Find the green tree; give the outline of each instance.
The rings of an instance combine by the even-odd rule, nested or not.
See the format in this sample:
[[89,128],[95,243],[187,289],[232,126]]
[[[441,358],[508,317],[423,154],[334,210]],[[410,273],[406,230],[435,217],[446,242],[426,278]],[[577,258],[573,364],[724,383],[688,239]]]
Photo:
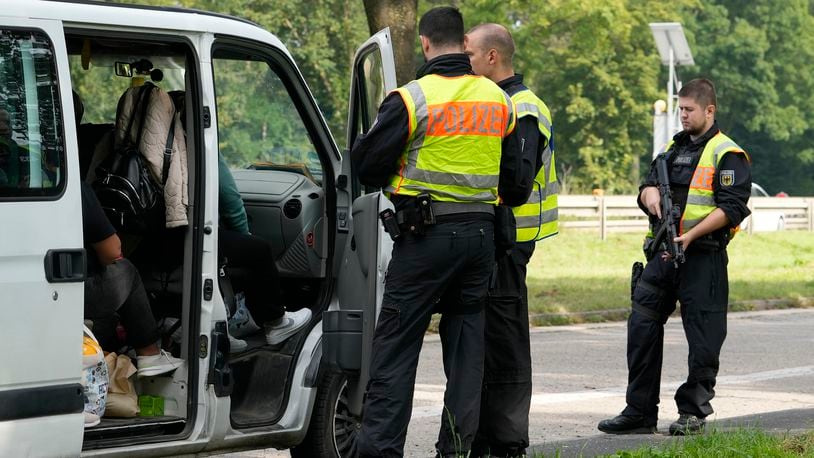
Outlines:
[[[716,83],[720,105],[718,119],[722,128],[753,155],[753,178],[773,192],[784,190],[794,195],[814,194],[814,147],[809,140],[814,113],[814,18],[809,0],[755,0],[746,7],[739,0],[678,0],[670,3],[656,0],[466,0],[420,0],[416,16],[437,5],[452,4],[462,9],[467,28],[482,22],[497,22],[510,27],[517,45],[515,68],[526,76],[526,82],[552,109],[560,173],[566,192],[581,193],[599,187],[613,193],[633,192],[650,158],[652,135],[652,103],[665,97],[666,69],[660,64],[648,22],[674,21],[683,23],[697,66],[679,68],[682,80],[706,75]],[[132,2],[191,7],[245,17],[276,34],[286,44],[299,65],[338,140],[344,138],[351,58],[357,46],[369,35],[364,6],[387,5],[389,0],[320,0],[309,2],[290,0],[128,0]],[[415,39],[406,38],[417,19],[405,16],[388,21],[404,30],[402,44],[413,42],[412,62],[421,61]],[[408,78],[410,52],[398,47],[397,58],[401,63],[400,82]],[[256,119],[264,110],[247,106],[247,119]]]
[[598,2],[587,0],[561,0],[544,2],[537,0],[475,0],[460,3],[468,28],[482,22],[496,22],[509,26],[516,43],[515,70],[524,74],[526,84],[548,104],[552,112],[555,144],[561,169],[559,173],[567,193],[584,193],[598,187],[612,193],[631,192],[638,187],[641,160],[649,161],[652,141],[652,103],[661,97],[659,79],[661,68],[648,24],[655,21],[677,20],[676,1],[669,5],[657,1],[617,0]]
[[808,0],[755,0],[746,8],[738,1],[718,0],[688,8],[682,13],[697,66],[682,72],[686,76],[707,76],[715,82],[719,101],[718,121],[722,128],[752,155],[754,180],[773,192],[783,190],[795,195],[814,195],[814,148],[810,140],[814,123],[814,22]]
[[254,22],[277,36],[290,51],[315,97],[337,140],[343,139],[347,121],[347,107],[349,96],[351,63],[355,50],[369,35],[365,21],[365,15],[362,3],[356,0],[318,0],[305,2],[298,0],[256,0],[249,2],[242,0],[127,0],[127,3],[135,3],[165,6],[178,6],[216,12],[244,18]]

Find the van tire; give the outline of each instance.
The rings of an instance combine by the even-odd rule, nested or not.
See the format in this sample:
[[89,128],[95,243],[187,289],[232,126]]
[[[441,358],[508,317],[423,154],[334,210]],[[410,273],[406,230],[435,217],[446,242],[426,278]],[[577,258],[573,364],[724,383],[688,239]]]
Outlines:
[[338,368],[323,366],[318,387],[317,394],[307,434],[302,443],[290,450],[292,458],[334,458],[355,457],[357,453],[357,439],[361,422],[359,418],[354,417],[348,412],[347,403],[347,378]]

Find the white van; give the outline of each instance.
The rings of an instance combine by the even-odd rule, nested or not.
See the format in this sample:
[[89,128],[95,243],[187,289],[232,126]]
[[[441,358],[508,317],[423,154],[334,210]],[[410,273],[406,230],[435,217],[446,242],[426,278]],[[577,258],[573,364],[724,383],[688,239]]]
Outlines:
[[[154,456],[273,447],[292,448],[292,456],[331,457],[353,454],[374,326],[391,246],[378,221],[378,213],[390,203],[378,192],[366,192],[354,177],[348,156],[340,152],[296,63],[279,39],[251,22],[201,11],[79,2],[4,0],[0,13],[0,108],[7,113],[0,151],[0,314],[2,321],[0,364],[0,456]],[[186,222],[163,237],[132,240],[123,234],[124,249],[143,276],[155,313],[180,321],[181,336],[173,351],[186,364],[168,375],[136,379],[138,393],[163,397],[164,415],[103,419],[98,426],[84,428],[80,381],[85,267],[79,182],[87,180],[96,153],[114,125],[118,98],[136,79],[148,79],[183,101],[188,203]],[[291,308],[309,307],[313,316],[307,328],[278,346],[266,345],[262,335],[247,337],[248,350],[230,356],[225,307],[219,284],[218,247],[218,153],[230,164],[247,210],[251,232],[271,242],[282,285],[281,301]],[[396,83],[389,31],[383,30],[360,46],[354,59],[347,145],[372,124],[379,102]],[[248,106],[286,122],[255,123],[242,119]],[[82,123],[77,126],[72,90],[86,107]]]

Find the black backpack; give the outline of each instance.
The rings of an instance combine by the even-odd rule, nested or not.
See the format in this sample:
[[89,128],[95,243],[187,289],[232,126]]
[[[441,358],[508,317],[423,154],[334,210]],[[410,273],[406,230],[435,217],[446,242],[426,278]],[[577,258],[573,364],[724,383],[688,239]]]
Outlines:
[[[171,160],[175,126],[175,112],[174,110],[164,151],[161,182],[156,182],[148,169],[141,151],[142,130],[151,94],[157,87],[150,83],[146,83],[139,89],[122,144],[112,152],[98,168],[96,174],[97,178],[93,185],[94,190],[108,217],[118,231],[138,235],[144,235],[156,232],[164,228],[166,223],[163,187],[167,179]],[[131,139],[131,132],[136,116],[141,117],[134,145]]]

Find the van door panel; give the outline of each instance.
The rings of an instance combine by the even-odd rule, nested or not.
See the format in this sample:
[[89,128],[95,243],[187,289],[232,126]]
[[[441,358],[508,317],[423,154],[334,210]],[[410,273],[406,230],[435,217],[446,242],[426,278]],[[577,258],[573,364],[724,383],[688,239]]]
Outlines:
[[[381,211],[393,206],[380,191],[370,189],[362,196],[364,189],[354,176],[349,155],[347,151],[342,161],[342,174],[347,177],[346,191],[353,199],[352,212],[340,207],[338,211],[349,215],[349,233],[346,240],[338,275],[339,310],[331,313],[341,314],[356,311],[362,311],[361,339],[354,337],[352,333],[329,327],[344,321],[326,318],[327,328],[322,329],[326,333],[342,333],[344,338],[352,340],[353,344],[338,343],[337,350],[360,358],[358,370],[347,370],[349,403],[352,414],[360,415],[363,395],[368,378],[373,336],[384,289],[384,278],[392,250],[392,241],[384,231],[378,216]],[[379,105],[388,92],[396,88],[395,68],[389,29],[384,29],[366,41],[357,51],[353,63],[351,83],[351,97],[349,110],[348,149],[352,147],[357,135],[368,131],[375,120]],[[329,362],[349,361],[350,356],[345,354],[334,354],[336,361]]]
[[0,339],[5,349],[0,356],[0,441],[7,456],[78,456],[81,450],[83,426],[83,404],[80,385],[82,341],[84,258],[81,222],[79,170],[71,88],[63,29],[59,21],[0,18],[0,104],[4,112],[0,185],[0,305],[4,326]]

